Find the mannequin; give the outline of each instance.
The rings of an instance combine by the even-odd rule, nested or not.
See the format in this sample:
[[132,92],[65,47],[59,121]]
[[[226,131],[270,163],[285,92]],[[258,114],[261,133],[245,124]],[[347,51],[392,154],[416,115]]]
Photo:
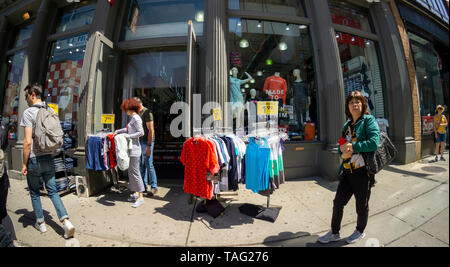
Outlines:
[[232,103],[233,117],[236,117],[237,114],[244,109],[244,100],[243,96],[241,92],[241,85],[249,82],[253,79],[251,75],[246,72],[244,73],[247,75],[247,79],[243,80],[241,80],[237,77],[239,70],[235,67],[233,67],[231,71],[232,75],[229,80],[230,84],[230,102]]
[[295,69],[293,72],[295,79],[292,90],[293,91],[294,107],[297,117],[298,127],[300,132],[304,133],[304,125],[307,119],[307,113],[306,115],[307,108],[307,104],[310,102],[308,94],[308,85],[305,80],[304,82],[301,77],[301,73],[300,69]]
[[281,77],[279,72],[275,72],[275,74],[266,78],[263,90],[264,93],[267,94],[269,99],[272,100],[279,100],[281,104],[286,104],[286,100],[287,86],[286,80]]
[[235,103],[244,103],[244,101],[240,88],[241,85],[249,82],[253,79],[251,75],[246,72],[244,73],[247,75],[247,79],[243,80],[238,79],[237,77],[239,70],[235,67],[233,67],[231,71],[232,72],[232,76],[230,78],[230,102]]

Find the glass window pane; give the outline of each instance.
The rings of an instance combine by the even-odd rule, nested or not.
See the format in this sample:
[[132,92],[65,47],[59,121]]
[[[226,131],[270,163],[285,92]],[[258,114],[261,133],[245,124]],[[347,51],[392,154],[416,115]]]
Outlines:
[[[442,83],[444,80],[441,74],[442,68],[442,60],[431,42],[413,33],[408,32],[416,70],[416,75],[419,89],[420,107],[422,119],[433,116],[435,112],[435,107],[439,104],[444,106],[444,96]],[[432,129],[422,127],[422,134],[432,134]]]
[[[24,64],[26,55],[26,51],[21,51],[8,58],[8,69],[5,90],[3,107],[2,118],[2,125],[14,126],[16,132],[17,134],[17,127],[19,99],[19,92],[21,85]],[[17,139],[17,135],[11,137],[15,137],[12,139]]]
[[369,32],[372,32],[370,21],[370,16],[369,11],[361,7],[353,6],[348,4],[344,5],[339,1],[329,0],[329,6],[331,15],[333,23],[342,25]]
[[35,24],[30,24],[20,29],[17,34],[14,41],[13,48],[15,48],[23,46],[28,44],[31,39],[32,30],[34,25]]
[[44,93],[47,102],[58,104],[58,115],[61,122],[65,122],[73,127],[72,136],[77,138],[77,128],[79,88],[81,77],[81,73],[87,40],[89,35],[86,33],[83,34],[58,40],[52,43],[49,63],[47,71]]
[[338,43],[343,73],[345,96],[346,97],[353,91],[360,91],[366,98],[370,113],[378,119],[383,119],[385,117],[383,90],[383,84],[379,60],[378,59],[376,45],[373,41],[367,40],[358,36],[354,36],[346,33],[337,32],[336,36]]
[[196,35],[203,35],[203,23],[205,18],[204,9],[204,0],[175,0],[171,1],[149,0],[130,1],[128,13],[125,17],[122,32],[122,40],[133,40],[147,38],[186,36],[188,32],[187,22],[192,19]]
[[94,16],[96,6],[95,1],[82,1],[81,3],[75,4],[62,9],[58,17],[56,27],[56,32],[63,32],[91,24]]
[[228,9],[233,10],[254,11],[264,13],[279,14],[293,16],[306,16],[306,12],[304,6],[304,1],[293,0],[270,0],[266,1],[256,0],[228,0]]
[[[250,20],[235,18],[229,18],[229,29],[230,67],[230,101],[234,107],[244,103],[257,103],[261,101],[276,101],[278,106],[278,126],[287,130],[291,140],[315,140],[317,136],[318,115],[317,98],[312,42],[309,27],[305,25],[289,24],[266,21]],[[250,80],[246,73],[250,75]]]
[[[136,53],[130,54],[126,56],[126,61],[123,86],[124,90],[123,98],[138,97],[142,100],[144,106],[151,110],[154,117],[155,135],[156,141],[166,142],[179,141],[183,142],[183,138],[174,138],[170,132],[170,123],[179,115],[175,114],[170,114],[170,109],[173,103],[180,101],[185,101],[186,77],[186,50],[181,51],[174,48],[161,51],[161,49],[150,49]],[[124,127],[126,121],[122,119]]]

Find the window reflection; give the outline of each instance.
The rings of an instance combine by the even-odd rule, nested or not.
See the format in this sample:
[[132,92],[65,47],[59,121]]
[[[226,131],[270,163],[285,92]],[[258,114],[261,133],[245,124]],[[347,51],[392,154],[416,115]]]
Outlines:
[[292,140],[313,140],[317,138],[317,99],[312,44],[308,25],[290,24],[266,21],[250,20],[235,18],[230,18],[229,22],[230,32],[229,40],[230,56],[230,85],[229,92],[234,111],[239,112],[239,107],[247,102],[256,103],[260,101],[276,101],[278,105],[278,126],[285,129]]
[[129,6],[128,12],[125,18],[122,31],[122,40],[132,40],[148,38],[186,36],[188,32],[187,24],[190,19],[193,23],[196,35],[203,35],[203,24],[205,19],[204,8],[204,0],[175,0],[171,1],[149,0],[131,0]]

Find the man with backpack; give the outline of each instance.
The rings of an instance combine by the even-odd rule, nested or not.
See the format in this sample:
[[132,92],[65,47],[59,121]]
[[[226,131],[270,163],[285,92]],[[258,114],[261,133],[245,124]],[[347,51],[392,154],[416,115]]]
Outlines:
[[45,224],[40,195],[40,178],[44,181],[47,192],[56,210],[57,215],[63,226],[65,232],[64,237],[69,238],[73,237],[75,229],[69,220],[69,217],[56,188],[55,171],[55,165],[52,155],[62,146],[63,134],[59,120],[55,113],[46,103],[41,100],[43,93],[42,86],[38,84],[28,85],[25,89],[25,98],[29,107],[24,112],[20,124],[24,129],[24,134],[22,174],[26,175],[32,203],[33,209],[36,216],[36,222],[34,226],[37,230],[43,233],[47,231]]

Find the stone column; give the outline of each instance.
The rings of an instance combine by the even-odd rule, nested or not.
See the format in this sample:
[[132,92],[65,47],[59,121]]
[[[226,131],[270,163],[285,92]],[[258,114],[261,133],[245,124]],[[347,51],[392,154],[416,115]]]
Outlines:
[[205,21],[205,33],[207,38],[206,67],[206,83],[205,102],[213,101],[219,103],[221,107],[223,122],[227,113],[223,112],[225,109],[225,102],[227,102],[229,98],[228,74],[227,45],[227,22],[226,9],[227,11],[226,1],[220,0],[206,0]]
[[[389,111],[390,133],[394,143],[399,151],[396,161],[402,163],[409,163],[420,159],[421,135],[418,93],[414,63],[408,37],[396,5],[394,0],[389,3],[380,3],[373,6],[373,10],[374,20],[380,34],[380,47],[386,81],[386,103]],[[397,103],[406,103],[400,105]]]
[[313,23],[311,24],[314,49],[318,50],[318,58],[316,58],[316,72],[318,76],[318,96],[320,119],[319,127],[321,140],[326,143],[325,150],[321,152],[320,168],[322,171],[321,175],[332,179],[336,179],[340,161],[338,155],[338,146],[337,142],[341,135],[341,131],[346,119],[345,116],[345,98],[342,71],[340,63],[339,52],[335,31],[332,24],[330,11],[326,0],[316,0],[308,2],[308,5]]

